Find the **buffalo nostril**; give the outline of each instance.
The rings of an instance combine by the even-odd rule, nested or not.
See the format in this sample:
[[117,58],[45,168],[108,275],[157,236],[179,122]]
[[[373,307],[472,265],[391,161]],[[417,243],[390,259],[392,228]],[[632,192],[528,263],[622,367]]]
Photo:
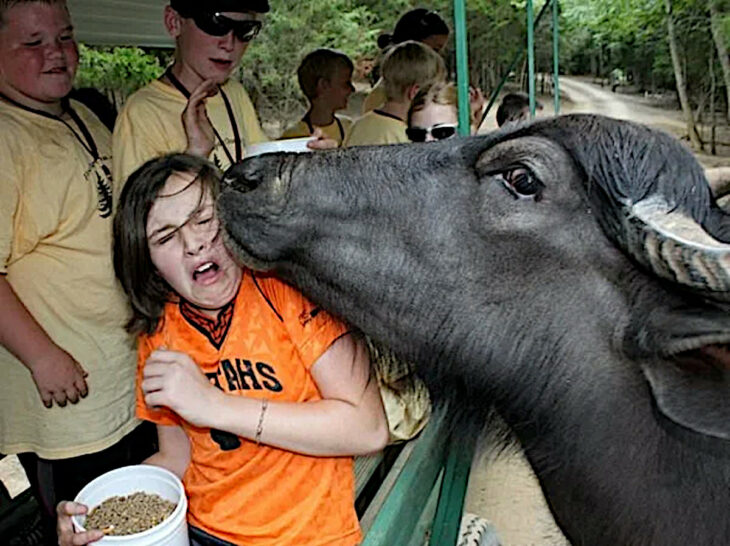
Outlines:
[[226,171],[223,177],[222,182],[223,187],[235,190],[241,193],[252,191],[261,185],[264,181],[263,173],[258,169],[253,169],[245,162],[242,164],[238,164],[233,166]]
[[257,188],[264,180],[258,178],[256,179],[246,178],[239,176],[230,176],[228,175],[223,178],[222,183],[223,187],[235,190],[242,193],[251,191]]
[[234,190],[240,193],[244,193],[249,192],[259,187],[263,183],[264,179],[262,176],[251,176],[241,172],[234,173],[230,171],[225,174],[222,180],[222,184],[223,188]]

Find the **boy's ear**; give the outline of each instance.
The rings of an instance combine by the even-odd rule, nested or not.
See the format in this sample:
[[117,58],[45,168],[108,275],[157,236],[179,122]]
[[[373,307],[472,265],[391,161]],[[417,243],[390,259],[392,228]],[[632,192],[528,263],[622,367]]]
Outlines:
[[169,5],[167,5],[164,10],[164,14],[163,19],[165,27],[168,33],[174,39],[178,38],[181,32],[182,24],[182,19],[178,12]]
[[412,102],[415,97],[420,89],[420,87],[417,83],[413,85],[409,86],[406,91],[406,97],[408,101],[408,102]]
[[329,80],[325,78],[320,77],[317,81],[316,88],[316,96],[319,96],[329,88],[330,84]]

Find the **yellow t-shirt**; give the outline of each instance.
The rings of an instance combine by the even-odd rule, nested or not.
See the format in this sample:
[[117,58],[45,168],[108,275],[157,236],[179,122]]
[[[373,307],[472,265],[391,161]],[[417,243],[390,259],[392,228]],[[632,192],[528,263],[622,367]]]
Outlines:
[[[115,179],[124,182],[129,175],[148,160],[167,153],[182,152],[188,147],[181,115],[188,101],[179,90],[158,80],[154,80],[129,98],[117,119],[113,135],[113,173]],[[269,140],[263,132],[253,105],[246,91],[238,81],[229,80],[221,87],[231,103],[242,149],[248,145]],[[213,126],[219,133],[232,157],[236,158],[234,130],[222,96],[219,92],[207,100],[206,105],[208,116]],[[231,164],[222,144],[216,139],[214,148],[209,158],[223,170]]]
[[[32,451],[47,459],[68,458],[105,449],[118,441],[139,423],[134,414],[135,347],[133,339],[122,328],[129,317],[127,301],[114,276],[111,254],[113,205],[121,188],[110,179],[111,134],[83,104],[72,101],[72,106],[94,139],[100,157],[96,161],[63,122],[0,101],[0,162],[3,174],[0,185],[0,269],[19,298],[53,341],[72,355],[88,372],[89,395],[75,406],[44,408],[28,369],[0,345],[0,453]],[[73,121],[68,121],[78,135],[83,134]]]
[[375,110],[366,114],[357,120],[352,126],[344,144],[345,147],[364,145],[376,145],[405,143],[409,142],[406,133],[407,126],[405,122],[393,116]]
[[[329,125],[319,127],[327,138],[335,140],[341,147],[352,124],[352,120],[344,116],[335,115],[335,121]],[[303,119],[286,130],[279,139],[300,138],[310,136],[313,132],[313,126]]]
[[362,109],[362,115],[381,107],[385,104],[386,100],[385,87],[381,78],[372,89],[363,102]]

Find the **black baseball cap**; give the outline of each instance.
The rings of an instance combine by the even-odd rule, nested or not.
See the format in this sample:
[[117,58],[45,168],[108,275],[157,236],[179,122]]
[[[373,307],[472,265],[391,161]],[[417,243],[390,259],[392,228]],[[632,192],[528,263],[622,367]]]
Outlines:
[[172,8],[184,17],[190,17],[196,14],[202,13],[241,12],[266,13],[270,10],[268,0],[170,0],[170,4]]

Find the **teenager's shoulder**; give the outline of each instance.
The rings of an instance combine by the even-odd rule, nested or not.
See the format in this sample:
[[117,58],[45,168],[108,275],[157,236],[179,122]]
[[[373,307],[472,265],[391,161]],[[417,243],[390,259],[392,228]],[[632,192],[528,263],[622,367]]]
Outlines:
[[156,108],[162,105],[175,105],[176,108],[180,105],[185,105],[187,101],[180,92],[170,86],[163,83],[158,80],[154,80],[145,86],[139,89],[128,97],[123,108],[123,113],[128,113],[131,111],[145,110],[151,108]]

